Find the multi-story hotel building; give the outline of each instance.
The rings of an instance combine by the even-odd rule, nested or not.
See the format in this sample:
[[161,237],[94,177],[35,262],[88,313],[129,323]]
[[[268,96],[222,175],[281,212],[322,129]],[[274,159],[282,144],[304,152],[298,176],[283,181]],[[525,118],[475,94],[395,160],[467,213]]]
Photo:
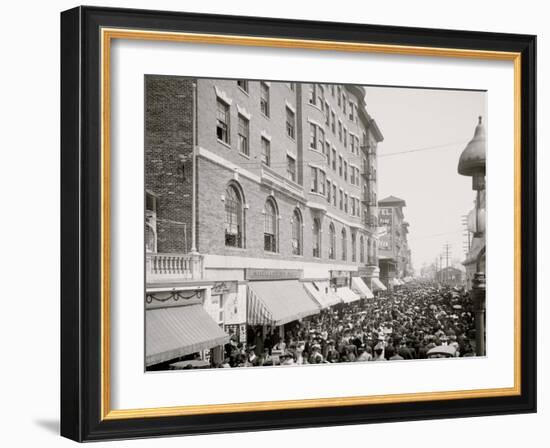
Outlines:
[[[145,124],[146,248],[146,347],[147,365],[160,365],[193,353],[219,359],[221,350],[215,348],[226,342],[229,335],[244,343],[258,332],[273,331],[283,335],[285,324],[319,312],[323,307],[371,296],[371,290],[384,287],[378,279],[377,240],[377,144],[384,139],[375,121],[366,111],[365,90],[361,86],[147,76],[145,80],[146,108]],[[173,335],[169,343],[161,341],[169,333]],[[190,315],[197,321],[189,324]]]
[[405,200],[392,196],[383,199],[378,202],[379,210],[379,224],[384,229],[384,233],[379,239],[379,254],[380,278],[384,284],[390,287],[400,285],[404,278],[412,276],[411,255],[407,237],[409,224],[404,217],[403,209],[406,205]]

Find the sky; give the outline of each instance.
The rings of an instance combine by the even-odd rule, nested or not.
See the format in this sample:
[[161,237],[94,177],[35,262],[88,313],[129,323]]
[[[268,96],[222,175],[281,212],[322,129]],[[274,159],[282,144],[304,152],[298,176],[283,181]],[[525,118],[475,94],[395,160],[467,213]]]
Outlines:
[[414,269],[418,272],[421,267],[433,263],[444,251],[444,244],[450,244],[450,258],[456,262],[464,260],[463,244],[466,239],[461,219],[473,208],[475,195],[471,187],[471,178],[457,174],[457,165],[461,152],[473,136],[480,115],[486,120],[486,93],[477,91],[441,90],[365,86],[367,111],[376,121],[384,137],[378,148],[378,196],[379,200],[391,195],[404,199],[407,205],[404,209],[405,220],[409,222],[409,241]]

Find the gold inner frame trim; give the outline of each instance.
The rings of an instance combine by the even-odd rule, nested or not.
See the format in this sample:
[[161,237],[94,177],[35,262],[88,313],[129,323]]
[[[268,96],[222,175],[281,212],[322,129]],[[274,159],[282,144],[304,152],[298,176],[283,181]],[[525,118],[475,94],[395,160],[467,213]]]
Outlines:
[[[130,29],[101,28],[101,212],[101,283],[101,382],[101,419],[106,420],[242,412],[392,403],[419,402],[425,401],[512,396],[521,394],[521,323],[520,319],[521,305],[521,59],[521,53],[448,48],[394,45],[329,41],[189,33],[150,31]],[[514,65],[514,362],[514,387],[470,390],[413,393],[272,401],[127,409],[111,409],[110,368],[110,147],[110,52],[112,39],[120,39],[264,47],[287,48],[329,51],[362,52],[400,55],[462,58],[513,61]]]

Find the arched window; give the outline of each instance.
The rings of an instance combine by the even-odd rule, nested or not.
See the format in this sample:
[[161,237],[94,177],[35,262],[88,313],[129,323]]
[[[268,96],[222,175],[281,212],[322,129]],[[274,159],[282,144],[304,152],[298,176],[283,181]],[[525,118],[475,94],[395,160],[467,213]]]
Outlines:
[[341,233],[342,249],[342,259],[343,261],[347,260],[347,234],[345,228],[343,228]]
[[329,259],[335,259],[336,257],[336,242],[335,229],[333,224],[331,223],[329,227]]
[[303,255],[303,245],[302,218],[300,210],[296,208],[293,213],[292,224],[292,251],[293,255]]
[[313,234],[312,247],[313,257],[320,258],[321,236],[320,225],[319,221],[316,217],[313,222]]
[[264,211],[264,250],[271,252],[277,252],[278,243],[277,239],[278,229],[278,217],[277,206],[272,198],[268,198],[265,204]]
[[372,263],[372,253],[373,251],[372,242],[370,238],[367,238],[367,263],[370,264]]
[[155,230],[151,224],[147,223],[146,222],[145,229],[145,248],[147,253],[152,253],[156,252],[156,234]]
[[364,238],[361,234],[360,239],[360,262],[363,263],[365,262],[365,256],[364,249],[365,251],[364,242]]
[[351,244],[352,258],[352,262],[356,262],[357,260],[357,256],[356,251],[357,253],[356,242],[356,233],[352,231],[351,236]]
[[226,188],[225,195],[225,245],[231,247],[236,247],[241,248],[245,246],[243,244],[244,217],[243,197],[236,185],[231,184]]

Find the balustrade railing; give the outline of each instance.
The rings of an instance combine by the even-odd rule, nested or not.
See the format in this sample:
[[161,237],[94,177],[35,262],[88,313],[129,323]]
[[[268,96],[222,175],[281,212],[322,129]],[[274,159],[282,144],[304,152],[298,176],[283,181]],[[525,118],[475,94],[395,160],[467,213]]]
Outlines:
[[199,254],[158,253],[146,253],[146,278],[147,282],[177,281],[178,280],[193,280],[202,279],[203,267],[203,256]]

